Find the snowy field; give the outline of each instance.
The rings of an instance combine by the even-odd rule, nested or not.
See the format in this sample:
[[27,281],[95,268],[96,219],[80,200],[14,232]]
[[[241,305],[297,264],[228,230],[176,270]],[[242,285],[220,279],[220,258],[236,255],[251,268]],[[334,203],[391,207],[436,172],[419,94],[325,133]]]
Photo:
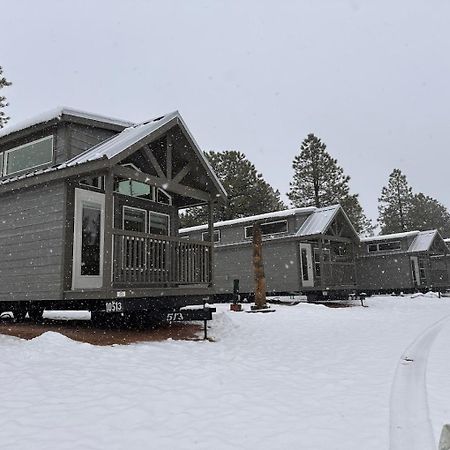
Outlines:
[[[389,418],[390,390],[398,362],[405,349],[424,329],[450,313],[450,299],[377,297],[366,301],[370,308],[361,307],[334,309],[319,305],[276,306],[277,312],[269,314],[230,313],[227,305],[220,305],[210,330],[217,342],[167,341],[108,347],[99,347],[73,341],[56,333],[47,333],[30,341],[0,335],[0,449],[306,449],[379,450],[389,448]],[[428,361],[427,384],[431,418],[436,442],[443,423],[450,423],[450,320],[435,340]]]

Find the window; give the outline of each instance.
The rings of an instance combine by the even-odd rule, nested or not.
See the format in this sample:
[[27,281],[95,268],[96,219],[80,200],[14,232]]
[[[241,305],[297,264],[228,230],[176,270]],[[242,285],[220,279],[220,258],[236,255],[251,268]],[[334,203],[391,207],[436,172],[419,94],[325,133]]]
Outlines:
[[380,252],[387,252],[391,251],[400,250],[401,249],[401,245],[400,241],[392,241],[394,242],[390,242],[378,243],[368,244],[367,248],[369,253]]
[[149,231],[150,234],[166,236],[170,235],[169,229],[170,231],[170,219],[169,215],[155,212],[150,212],[149,215],[150,217],[149,224],[150,222]]
[[156,195],[156,200],[159,204],[160,203],[168,205],[172,205],[172,197],[168,194],[162,189],[161,188],[157,188]]
[[119,193],[125,195],[133,197],[144,198],[149,200],[153,200],[153,191],[152,186],[141,182],[129,179],[116,179],[115,182],[114,191]]
[[[287,220],[271,222],[260,224],[261,233],[264,237],[264,235],[272,235],[277,234],[284,233],[288,231]],[[253,226],[246,226],[245,229],[245,238],[251,238],[253,235]]]
[[123,209],[123,229],[125,230],[137,232],[145,233],[147,228],[146,223],[146,215],[147,215],[146,211],[141,209],[124,206]]
[[51,163],[53,160],[53,136],[49,136],[20,146],[6,151],[5,154],[5,160],[2,169],[2,175],[9,175],[28,169]]
[[100,190],[104,190],[104,179],[103,175],[98,177],[88,177],[80,181],[80,184],[96,188]]
[[[213,235],[213,242],[216,243],[220,242],[221,234],[220,235],[220,230],[214,230]],[[202,232],[202,241],[210,241],[209,232]]]
[[315,248],[314,249],[314,263],[315,275],[318,279],[319,278],[321,277],[321,273],[320,254],[319,249]]

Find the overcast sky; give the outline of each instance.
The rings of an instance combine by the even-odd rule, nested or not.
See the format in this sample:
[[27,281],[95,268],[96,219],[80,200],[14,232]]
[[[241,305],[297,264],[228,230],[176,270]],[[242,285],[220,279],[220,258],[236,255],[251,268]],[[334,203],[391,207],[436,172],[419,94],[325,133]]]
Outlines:
[[366,1],[350,0],[272,1],[187,1],[109,0],[105,1],[15,0],[2,3],[2,39],[0,45],[0,63],[13,86],[2,91],[11,103],[7,111],[13,123],[57,106],[62,105],[136,121],[178,109],[203,150],[239,150],[245,153],[267,180],[284,195],[288,190],[292,174],[291,163],[303,140],[310,131],[321,137],[350,176],[353,191],[358,192],[367,214],[374,220],[377,216],[377,198],[392,169],[397,167],[404,171],[414,189],[433,196],[449,207],[450,129],[450,0],[388,0]]

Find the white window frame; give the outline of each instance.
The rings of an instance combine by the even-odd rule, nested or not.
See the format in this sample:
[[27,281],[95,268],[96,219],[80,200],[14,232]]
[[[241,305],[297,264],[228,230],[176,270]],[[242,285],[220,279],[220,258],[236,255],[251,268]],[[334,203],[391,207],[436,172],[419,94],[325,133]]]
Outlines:
[[[401,241],[388,241],[384,242],[376,242],[378,243],[373,242],[367,244],[367,252],[368,254],[372,254],[382,252],[393,252],[401,250]],[[399,244],[399,248],[387,250],[380,250],[379,246],[384,244]],[[369,252],[369,247],[373,245],[376,245],[376,250],[370,251]]]
[[[215,243],[220,243],[221,241],[221,230],[214,230],[213,233],[213,237],[217,232],[218,238],[218,240],[216,241],[212,241]],[[209,240],[205,239],[206,235],[210,234],[209,233],[209,231],[204,231],[206,232],[202,232],[202,241],[206,242],[207,240],[209,243]]]
[[[2,176],[8,176],[12,175],[29,170],[34,169],[45,166],[53,162],[54,156],[54,136],[50,135],[27,143],[10,149],[5,151],[4,154],[2,172]],[[8,162],[8,158],[9,154],[13,152],[24,148],[29,146],[47,140],[51,140],[51,156],[50,160],[43,163],[35,166],[31,166],[15,171],[16,172],[7,173]]]
[[[102,174],[101,176],[93,177],[87,177],[79,182],[80,185],[100,191],[104,191],[104,177]],[[83,182],[86,178],[95,178],[99,179],[101,187],[94,186]]]
[[161,192],[168,197],[169,201],[168,205],[171,206],[172,206],[172,196],[169,194],[163,189],[159,187],[156,188],[155,198],[155,202],[162,204],[166,204],[167,203],[159,202],[158,201],[158,194],[159,190]]
[[[260,224],[260,227],[266,225],[277,223],[285,223],[286,225],[286,231],[279,232],[273,233],[263,233],[261,229],[261,235],[263,236],[284,234],[288,232],[288,221],[286,220],[275,220],[277,221],[265,222]],[[251,228],[253,228],[253,224],[248,226],[244,227],[244,236],[247,240],[252,238],[252,236],[248,236],[247,230]]]
[[147,210],[145,209],[134,207],[126,205],[123,205],[122,210],[122,230],[126,231],[130,231],[129,230],[125,230],[124,226],[125,220],[125,209],[135,210],[144,212],[145,221],[144,226],[144,233],[147,233],[149,228],[148,227],[148,223]]
[[148,226],[148,233],[151,234],[151,214],[154,214],[162,216],[166,216],[168,219],[168,234],[166,235],[160,235],[163,236],[170,236],[171,234],[171,230],[170,215],[168,214],[156,211],[149,211]]

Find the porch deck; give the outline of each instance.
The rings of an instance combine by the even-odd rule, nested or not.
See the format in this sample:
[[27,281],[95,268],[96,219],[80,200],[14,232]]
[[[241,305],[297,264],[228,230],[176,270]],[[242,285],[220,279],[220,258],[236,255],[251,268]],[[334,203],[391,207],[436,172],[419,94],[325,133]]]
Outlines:
[[212,281],[211,259],[212,255],[212,244],[208,242],[187,240],[178,237],[155,235],[145,233],[126,231],[119,229],[113,229],[113,267],[112,288],[172,287],[183,286],[209,286]]

